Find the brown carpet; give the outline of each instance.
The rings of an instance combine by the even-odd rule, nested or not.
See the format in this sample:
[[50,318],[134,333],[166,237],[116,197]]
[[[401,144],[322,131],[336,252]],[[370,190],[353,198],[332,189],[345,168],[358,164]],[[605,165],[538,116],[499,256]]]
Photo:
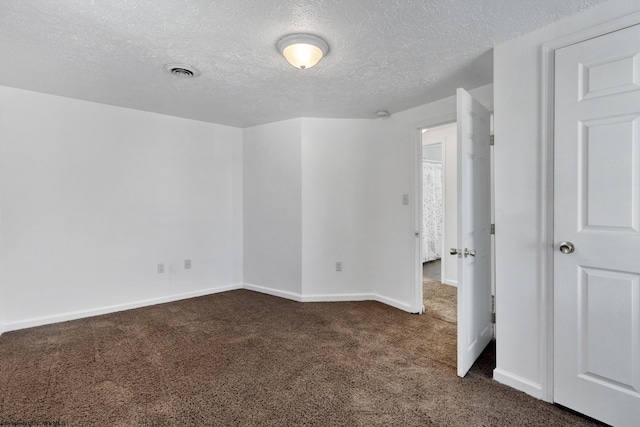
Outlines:
[[455,334],[451,337],[451,323],[429,316],[411,315],[376,302],[330,303],[299,303],[242,290],[3,334],[0,338],[0,422],[63,421],[68,426],[158,426],[315,425],[526,426],[587,426],[596,424],[567,411],[535,399],[493,381],[477,366],[465,379],[458,378],[448,351],[455,347]]
[[452,286],[443,284],[437,280],[425,277],[423,280],[423,296],[425,308],[425,314],[432,316],[450,323],[456,323],[457,315],[457,288]]

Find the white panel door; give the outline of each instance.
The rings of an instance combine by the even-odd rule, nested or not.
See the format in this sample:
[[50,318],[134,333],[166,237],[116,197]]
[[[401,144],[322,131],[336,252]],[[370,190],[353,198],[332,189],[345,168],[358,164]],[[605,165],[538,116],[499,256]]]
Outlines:
[[640,426],[640,26],[635,26],[560,49],[556,52],[555,97],[554,291],[554,399],[558,403],[615,426]]
[[458,280],[457,303],[457,374],[463,378],[492,338],[491,305],[491,250],[490,221],[491,216],[490,179],[490,112],[463,89],[457,89],[458,184]]

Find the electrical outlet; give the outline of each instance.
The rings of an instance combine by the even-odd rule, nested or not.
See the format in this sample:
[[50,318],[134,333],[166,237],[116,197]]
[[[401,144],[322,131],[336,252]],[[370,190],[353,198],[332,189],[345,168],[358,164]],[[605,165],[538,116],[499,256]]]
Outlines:
[[191,269],[191,261],[190,259],[186,259],[184,262],[184,268],[187,269]]
[[342,270],[342,262],[336,262],[336,271],[341,272]]
[[163,274],[165,271],[164,263],[163,265],[162,263],[157,265],[157,270],[158,274]]

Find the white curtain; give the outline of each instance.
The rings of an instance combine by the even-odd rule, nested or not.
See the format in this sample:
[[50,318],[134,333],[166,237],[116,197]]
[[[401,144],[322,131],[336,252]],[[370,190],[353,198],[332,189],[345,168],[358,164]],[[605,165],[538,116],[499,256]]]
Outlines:
[[429,261],[441,258],[443,209],[442,166],[441,162],[423,161],[423,223],[422,228],[423,262]]

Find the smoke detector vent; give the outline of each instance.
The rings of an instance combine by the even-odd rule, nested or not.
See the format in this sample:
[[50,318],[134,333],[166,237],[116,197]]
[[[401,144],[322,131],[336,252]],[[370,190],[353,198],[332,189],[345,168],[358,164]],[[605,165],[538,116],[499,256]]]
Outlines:
[[165,64],[164,68],[166,71],[176,76],[183,78],[193,78],[198,77],[201,73],[195,68],[191,66],[183,64],[176,63]]

